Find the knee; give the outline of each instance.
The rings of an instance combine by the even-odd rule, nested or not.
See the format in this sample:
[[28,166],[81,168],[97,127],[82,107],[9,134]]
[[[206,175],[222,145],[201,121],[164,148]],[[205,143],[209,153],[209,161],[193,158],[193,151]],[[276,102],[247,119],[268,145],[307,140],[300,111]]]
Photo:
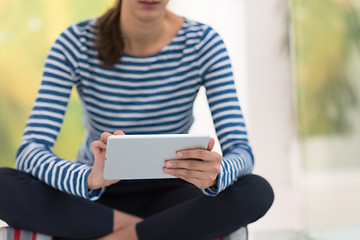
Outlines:
[[17,175],[18,170],[13,169],[11,168],[1,167],[0,170],[0,188],[3,193],[4,189],[5,191],[9,188],[10,188],[11,183],[13,182],[13,178]]
[[253,197],[251,198],[254,202],[254,204],[258,207],[260,214],[259,218],[263,216],[269,210],[273,203],[274,199],[274,193],[272,188],[268,181],[261,177],[257,175],[249,175],[244,177],[247,179],[245,181],[248,183],[249,187],[249,195]]
[[242,225],[246,225],[257,220],[266,214],[266,213],[270,208],[273,203],[274,199],[274,193],[272,188],[268,182],[263,178],[259,176],[255,175],[248,175],[242,177],[232,186],[227,189],[227,194],[226,200],[232,215],[237,219],[239,219]]
[[28,186],[29,180],[33,178],[27,173],[16,169],[8,168],[0,168],[0,187],[2,196],[7,196],[4,198],[0,198],[0,206],[1,208],[1,203],[5,201],[12,201],[15,196],[22,197],[24,196],[26,190],[28,190]]
[[18,181],[19,173],[22,174],[22,172],[14,169],[8,168],[0,168],[0,188],[2,197],[0,197],[0,219],[5,220],[10,226],[11,222],[10,216],[16,212],[19,201],[24,201],[22,197],[18,195],[21,194],[21,189],[17,183]]

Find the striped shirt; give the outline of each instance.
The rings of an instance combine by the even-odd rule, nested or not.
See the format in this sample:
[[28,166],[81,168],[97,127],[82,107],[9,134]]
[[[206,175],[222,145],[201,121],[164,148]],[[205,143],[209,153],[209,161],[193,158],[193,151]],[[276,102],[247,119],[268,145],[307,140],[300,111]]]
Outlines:
[[[221,146],[223,157],[217,186],[202,190],[205,195],[214,196],[232,184],[238,177],[251,173],[253,166],[253,158],[235,88],[229,57],[221,37],[209,26],[187,19],[171,42],[156,54],[144,57],[133,56],[125,53],[113,68],[101,68],[94,45],[97,33],[96,19],[91,19],[70,26],[62,32],[52,46],[45,63],[41,84],[21,141],[16,160],[17,168],[30,174],[51,186],[65,192],[92,200],[98,199],[104,191],[104,188],[93,190],[87,189],[87,178],[91,170],[94,159],[91,143],[99,139],[102,132],[113,132],[119,128],[127,134],[184,134],[188,132],[193,122],[193,103],[200,87],[204,86],[215,127]],[[73,85],[77,88],[81,101],[86,131],[83,143],[79,150],[76,162],[60,158],[53,153],[52,149],[60,130]]]

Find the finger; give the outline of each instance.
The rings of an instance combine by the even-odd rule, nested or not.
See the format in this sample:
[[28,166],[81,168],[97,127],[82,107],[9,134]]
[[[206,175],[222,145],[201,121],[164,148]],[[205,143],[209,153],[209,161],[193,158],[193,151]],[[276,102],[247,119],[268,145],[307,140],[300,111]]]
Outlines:
[[209,141],[209,143],[207,149],[207,150],[212,151],[214,147],[215,143],[215,140],[212,136]]
[[173,176],[181,178],[180,177],[192,178],[203,179],[203,180],[207,179],[207,173],[204,172],[199,170],[178,169],[175,169],[163,168],[164,173],[173,175]]
[[92,144],[94,156],[95,157],[93,167],[93,169],[98,170],[104,171],[103,170],[103,169],[105,162],[101,156],[104,152],[102,151],[105,151],[107,146],[106,145],[106,144],[99,140],[98,141],[94,141]]
[[94,157],[95,157],[95,162],[99,160],[97,159],[101,159],[100,155],[104,154],[104,150],[105,152],[107,147],[106,144],[99,140],[98,141],[94,141],[92,144]]
[[104,142],[97,140],[99,141],[96,141],[92,142],[93,149],[97,148],[98,149],[106,150],[106,144]]
[[166,168],[177,169],[184,169],[193,170],[206,171],[211,169],[211,164],[210,164],[207,162],[200,161],[196,160],[168,160],[165,162],[165,166]]
[[194,178],[190,178],[183,176],[179,176],[178,178],[182,179],[196,186],[198,186],[202,181],[202,180]]
[[107,144],[107,141],[108,137],[112,135],[111,133],[107,132],[103,132],[101,135],[100,139],[103,143]]
[[180,159],[197,159],[206,161],[207,160],[212,159],[211,156],[212,158],[211,152],[207,150],[203,149],[192,149],[188,150],[184,150],[177,152],[176,156]]
[[120,130],[116,130],[114,133],[114,135],[125,135],[125,133],[124,132]]
[[105,187],[109,186],[116,183],[120,181],[121,180],[105,180],[105,184],[104,182]]
[[188,182],[193,184],[197,187],[201,189],[205,189],[211,186],[211,184],[207,181],[194,178],[189,178],[183,177],[185,178],[180,178]]
[[205,189],[209,187],[209,185],[210,187],[212,182],[210,181],[204,180],[202,179],[192,178],[184,176],[177,176],[177,177],[186,181],[192,184],[201,189]]

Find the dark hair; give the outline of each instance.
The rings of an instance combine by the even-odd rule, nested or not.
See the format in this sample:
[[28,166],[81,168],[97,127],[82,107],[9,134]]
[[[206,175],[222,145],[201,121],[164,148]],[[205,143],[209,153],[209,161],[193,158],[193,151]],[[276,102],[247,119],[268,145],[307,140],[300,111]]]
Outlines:
[[107,67],[113,67],[117,62],[123,53],[124,45],[121,33],[120,26],[120,20],[121,4],[122,0],[118,0],[114,6],[97,19],[98,34],[95,45],[95,49],[98,50],[98,59],[102,62],[100,66]]

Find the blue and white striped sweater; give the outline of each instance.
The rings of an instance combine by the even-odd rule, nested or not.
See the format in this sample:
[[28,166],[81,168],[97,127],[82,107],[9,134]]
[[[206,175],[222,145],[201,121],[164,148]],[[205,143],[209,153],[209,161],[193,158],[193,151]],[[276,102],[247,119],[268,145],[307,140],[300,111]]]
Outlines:
[[[127,134],[183,134],[188,132],[193,122],[192,107],[200,86],[205,86],[208,100],[214,123],[223,153],[223,159],[217,187],[203,190],[204,194],[214,196],[229,186],[240,176],[251,173],[253,166],[253,159],[241,110],[237,98],[230,61],[222,39],[213,29],[206,25],[186,19],[181,29],[171,42],[158,53],[147,57],[138,57],[124,54],[115,66],[109,69],[101,67],[93,46],[96,38],[96,18],[70,26],[60,35],[53,45],[46,60],[42,80],[34,106],[26,125],[17,156],[17,168],[29,173],[57,189],[92,200],[97,200],[105,189],[88,190],[86,186],[87,178],[94,160],[91,145],[92,141],[98,140],[101,133],[105,131],[111,132],[120,129]],[[51,152],[61,127],[71,91],[75,84],[82,102],[86,132],[76,162],[59,158]]]

